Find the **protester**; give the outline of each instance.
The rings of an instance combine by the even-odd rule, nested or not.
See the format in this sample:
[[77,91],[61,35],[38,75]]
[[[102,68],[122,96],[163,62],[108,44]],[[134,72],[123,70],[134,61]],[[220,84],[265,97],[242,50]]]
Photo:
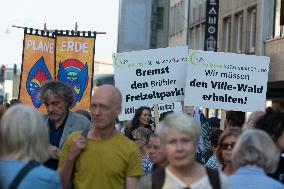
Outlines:
[[208,122],[212,129],[213,128],[220,128],[220,122],[221,120],[219,118],[215,117],[211,117],[207,119]]
[[280,157],[280,161],[277,169],[274,173],[270,174],[270,176],[284,184],[284,112],[275,111],[269,108],[266,112],[264,116],[260,117],[258,121],[256,123],[255,128],[260,129],[264,131],[270,135],[275,143],[280,149],[282,151],[282,155]]
[[260,117],[264,115],[266,113],[262,111],[254,111],[256,112],[252,112],[249,116],[248,119],[243,126],[242,130],[244,131],[250,129],[254,128],[256,123]]
[[171,110],[171,111],[162,112],[159,117],[159,122],[163,121],[164,118],[168,115],[172,113],[173,113],[175,112]]
[[118,117],[116,120],[116,124],[115,125],[116,131],[121,132],[123,128],[123,122],[121,121],[119,121]]
[[152,173],[143,177],[138,185],[138,189],[162,188],[180,189],[182,188],[205,189],[218,188],[215,184],[219,182],[219,188],[228,188],[227,178],[223,174],[205,167],[196,161],[195,156],[198,139],[201,133],[200,127],[196,123],[193,118],[185,114],[175,114],[175,113],[167,116],[157,128],[157,133],[161,140],[161,143],[168,161],[170,162],[165,168],[161,168]]
[[233,150],[233,162],[234,166],[237,170],[233,175],[229,177],[229,181],[230,189],[284,189],[284,185],[266,175],[266,173],[271,173],[275,171],[277,167],[279,161],[279,157],[280,151],[274,143],[269,135],[262,131],[257,129],[251,129],[242,134],[239,138]]
[[112,85],[102,85],[96,89],[91,100],[91,114],[94,127],[93,127],[87,132],[86,137],[82,136],[82,132],[75,132],[69,136],[63,147],[58,170],[60,174],[64,188],[68,189],[73,169],[73,182],[75,189],[106,188],[111,188],[120,189],[124,188],[129,189],[135,188],[139,177],[143,174],[142,170],[140,153],[135,143],[124,136],[115,130],[116,119],[121,112],[121,105],[122,99],[120,91]]
[[[13,107],[9,108],[2,118],[0,130],[0,142],[1,146],[0,155],[0,176],[2,185],[1,189],[15,188],[22,189],[38,188],[41,189],[60,189],[61,185],[59,177],[56,172],[41,165],[40,163],[44,162],[48,157],[47,146],[48,148],[48,129],[44,126],[44,122],[41,115],[32,107],[25,105],[14,105]],[[16,182],[16,177],[23,168],[28,166],[28,167],[33,168],[20,179],[18,181],[18,188]]]
[[139,149],[141,153],[142,163],[142,165],[144,173],[148,173],[148,172],[152,171],[153,167],[153,163],[149,157],[148,152],[148,145],[150,136],[152,133],[153,132],[149,129],[141,127],[138,128],[132,131],[133,139],[134,143],[135,142]]
[[12,106],[17,104],[21,104],[22,102],[20,100],[16,99],[12,99],[4,105],[6,106],[4,107],[8,108]]
[[40,97],[46,108],[47,114],[45,118],[47,120],[46,123],[49,129],[49,138],[50,144],[48,149],[50,157],[48,161],[44,165],[56,171],[60,154],[60,149],[68,135],[74,131],[81,130],[92,127],[89,120],[83,116],[73,112],[70,110],[70,106],[72,105],[74,98],[71,87],[64,83],[60,81],[48,81],[42,85],[40,93]]
[[75,113],[85,116],[91,123],[91,117],[90,112],[84,109],[78,109],[80,110],[76,110]]
[[233,170],[232,161],[232,151],[237,140],[241,132],[240,128],[236,127],[228,127],[230,128],[226,128],[221,135],[219,140],[217,149],[216,150],[216,154],[218,161],[221,165],[221,169],[224,174],[229,175],[233,174],[234,168]]
[[204,165],[206,164],[206,163],[212,155],[212,150],[211,152],[210,145],[209,136],[212,129],[216,125],[210,125],[204,114],[202,112],[199,107],[195,107],[194,115],[193,116],[196,121],[201,128],[202,131],[201,136],[198,142],[198,149],[196,154],[196,158],[198,162]]
[[149,156],[151,160],[154,164],[153,165],[153,171],[161,167],[167,167],[165,166],[169,163],[168,162],[164,153],[161,146],[161,142],[157,134],[153,133],[150,136],[148,147],[149,152]]
[[210,142],[211,149],[213,152],[213,154],[206,163],[205,166],[210,168],[213,169],[218,170],[220,166],[220,164],[217,159],[216,154],[217,150],[218,142],[219,139],[221,134],[222,134],[222,130],[221,130],[218,128],[212,128],[209,138]]
[[245,112],[237,111],[227,111],[226,113],[226,117],[224,125],[225,125],[225,128],[230,127],[237,127],[242,128],[242,127],[245,122]]
[[130,126],[126,127],[124,130],[125,136],[126,136],[130,139],[134,138],[133,137],[131,132],[137,128],[142,127],[147,128],[153,131],[154,131],[154,127],[153,129],[151,124],[150,126],[151,120],[151,110],[150,108],[145,106],[142,106],[137,109],[131,122]]

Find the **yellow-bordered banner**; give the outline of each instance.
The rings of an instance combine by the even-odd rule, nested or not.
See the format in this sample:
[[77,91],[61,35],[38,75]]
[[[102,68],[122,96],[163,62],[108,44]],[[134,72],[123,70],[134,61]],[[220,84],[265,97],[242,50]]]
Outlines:
[[32,29],[25,29],[25,35],[23,47],[23,57],[21,78],[19,90],[19,99],[26,104],[33,104],[41,113],[46,113],[45,107],[43,106],[39,96],[40,89],[43,83],[48,80],[60,80],[72,87],[75,100],[71,107],[73,110],[84,109],[89,109],[90,104],[93,75],[93,70],[96,33],[94,32],[71,32],[65,31],[49,33],[44,31],[40,31]]
[[42,84],[48,80],[54,79],[54,64],[55,42],[55,38],[53,34],[47,32],[30,29],[25,29],[24,39],[23,46],[23,56],[21,76],[20,82],[19,93],[19,98],[23,103],[28,104],[33,104],[41,112],[45,112],[45,109],[39,97],[39,92]]

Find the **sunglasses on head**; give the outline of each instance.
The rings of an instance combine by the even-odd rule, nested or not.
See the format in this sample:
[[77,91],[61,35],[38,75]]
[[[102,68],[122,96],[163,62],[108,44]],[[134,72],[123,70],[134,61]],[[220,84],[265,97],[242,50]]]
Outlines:
[[220,148],[224,150],[229,148],[229,146],[232,150],[234,147],[235,143],[222,143],[220,146],[222,147]]

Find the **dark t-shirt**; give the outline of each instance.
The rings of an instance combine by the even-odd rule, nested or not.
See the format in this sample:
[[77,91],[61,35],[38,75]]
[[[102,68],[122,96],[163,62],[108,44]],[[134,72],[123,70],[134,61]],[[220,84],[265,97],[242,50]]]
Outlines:
[[[49,136],[49,140],[50,144],[59,148],[60,140],[62,136],[65,125],[68,116],[68,112],[62,124],[57,128],[48,120]],[[51,169],[56,170],[58,166],[59,160],[49,158],[45,163],[44,161],[44,166],[45,166]]]

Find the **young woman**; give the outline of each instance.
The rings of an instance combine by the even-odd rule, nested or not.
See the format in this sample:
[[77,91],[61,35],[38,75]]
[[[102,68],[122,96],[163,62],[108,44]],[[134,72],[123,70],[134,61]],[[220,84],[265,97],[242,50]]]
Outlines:
[[151,120],[151,110],[150,108],[145,106],[140,106],[136,111],[132,120],[131,121],[130,125],[124,129],[125,136],[126,136],[130,139],[132,139],[133,138],[132,131],[140,127],[146,128],[152,130],[150,131],[154,131],[154,127],[153,129],[151,124],[150,126]]
[[216,150],[216,155],[218,160],[221,165],[221,169],[224,174],[229,175],[233,174],[234,168],[233,170],[232,161],[232,151],[237,140],[241,132],[240,128],[236,127],[229,127],[231,128],[226,128],[221,135],[218,144],[218,146]]

